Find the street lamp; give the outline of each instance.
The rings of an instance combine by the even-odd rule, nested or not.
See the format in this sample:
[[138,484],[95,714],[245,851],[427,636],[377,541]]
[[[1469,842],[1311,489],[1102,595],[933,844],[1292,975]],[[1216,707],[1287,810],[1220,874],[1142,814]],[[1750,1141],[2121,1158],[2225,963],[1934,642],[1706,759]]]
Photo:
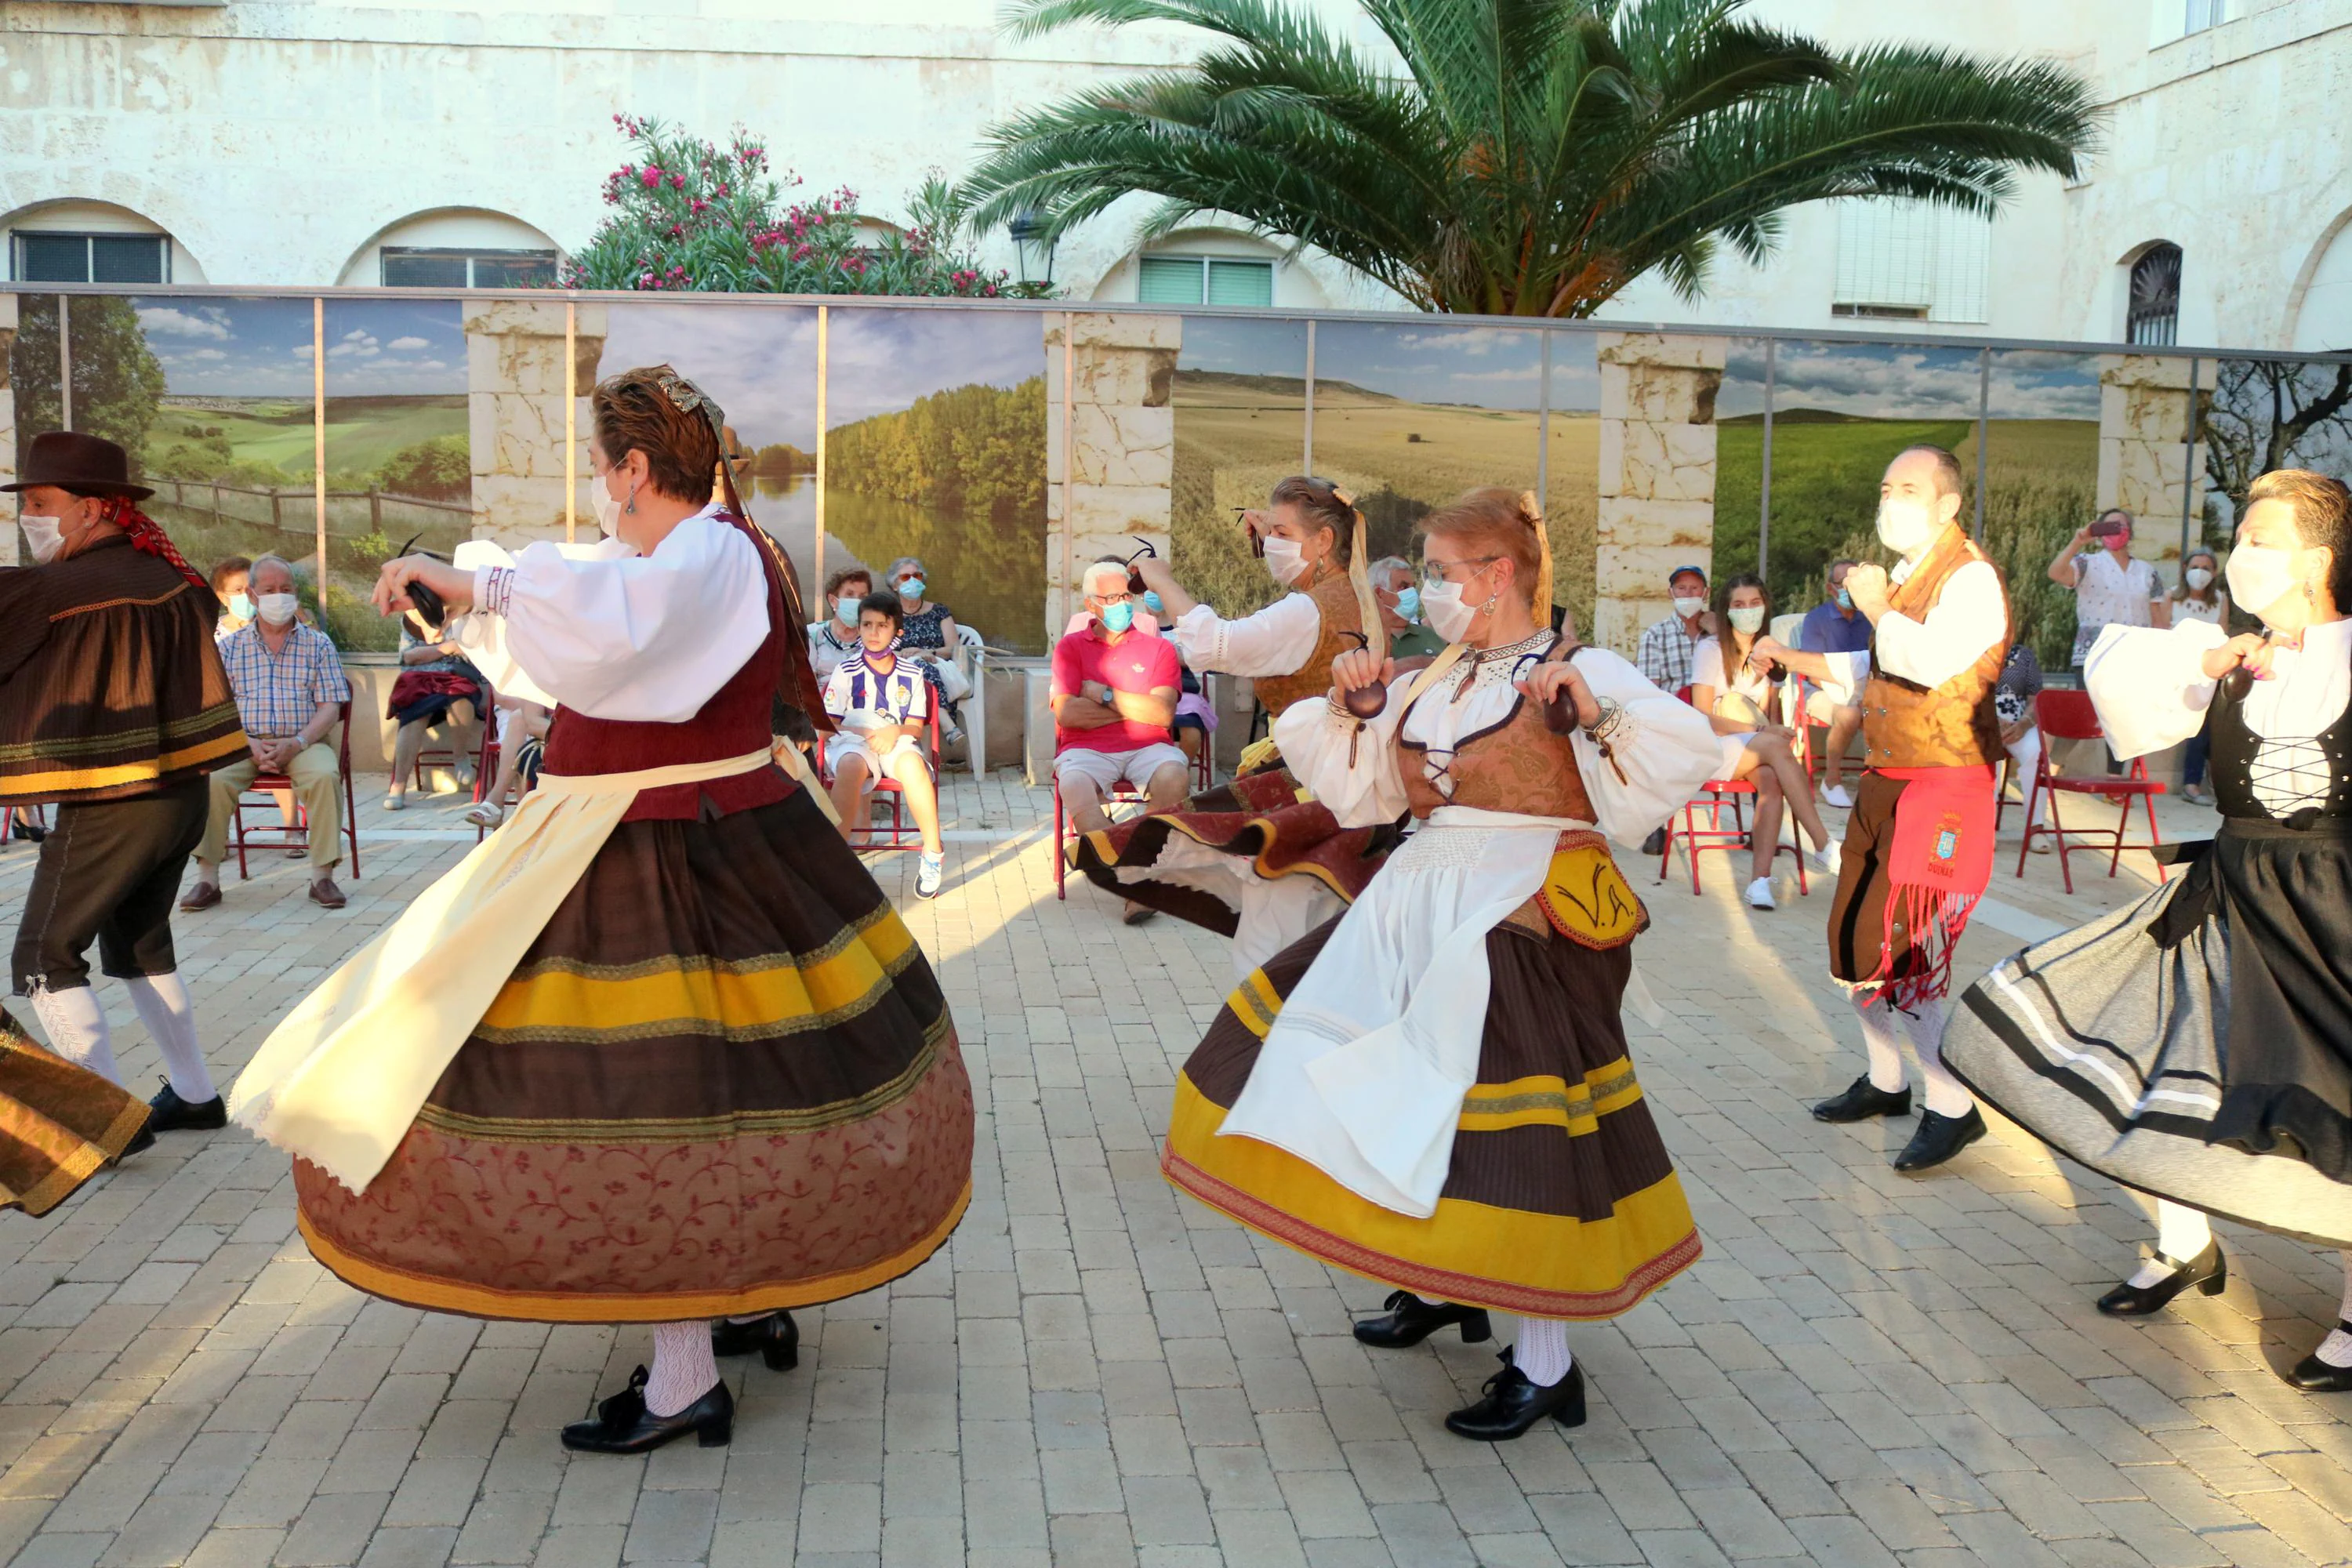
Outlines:
[[1024,208],[1009,222],[1008,230],[1015,245],[1020,276],[1024,284],[1034,287],[1050,286],[1056,243],[1046,236],[1046,224],[1035,208]]

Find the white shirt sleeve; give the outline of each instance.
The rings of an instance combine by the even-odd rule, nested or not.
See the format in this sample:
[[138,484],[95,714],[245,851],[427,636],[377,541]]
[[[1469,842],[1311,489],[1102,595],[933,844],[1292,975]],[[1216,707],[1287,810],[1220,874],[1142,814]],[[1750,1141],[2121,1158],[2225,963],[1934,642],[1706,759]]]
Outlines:
[[[1727,692],[1730,685],[1726,679],[1720,643],[1717,638],[1710,637],[1702,640],[1696,649],[1691,681],[1694,688],[1704,685],[1713,688],[1718,700]],[[1580,660],[1592,656],[1580,656]]]
[[2200,730],[2217,684],[2203,674],[2203,655],[2229,640],[2221,626],[2190,618],[2165,630],[2112,625],[2103,629],[2085,659],[2084,682],[2114,753],[2126,760],[2155,752],[2188,740]]
[[840,662],[826,678],[823,696],[824,710],[829,716],[838,721],[846,719],[849,715],[851,700],[850,682],[845,662]]
[[730,524],[706,515],[681,521],[649,556],[571,553],[551,543],[532,543],[512,558],[512,566],[477,565],[474,611],[451,622],[452,636],[495,688],[614,721],[680,722],[689,719],[751,658],[769,635],[768,587],[758,547]]
[[1866,684],[1871,668],[1868,650],[1843,651],[1822,654],[1826,665],[1825,674],[1817,684],[1840,705],[1850,705],[1855,703],[1857,692]]
[[1660,689],[1619,655],[1595,647],[1578,654],[1573,664],[1596,699],[1616,701],[1621,710],[1607,758],[1580,729],[1570,737],[1579,769],[1599,827],[1612,838],[1627,845],[1639,844],[1721,772],[1722,744],[1706,718],[1694,707]]
[[1390,684],[1388,703],[1381,715],[1362,724],[1335,713],[1328,699],[1298,700],[1275,719],[1271,731],[1290,771],[1331,812],[1343,827],[1369,826],[1392,821],[1408,808],[1395,744],[1406,689],[1418,671],[1401,674]]
[[1924,621],[1889,611],[1877,621],[1874,633],[1879,667],[1887,673],[1932,689],[1961,674],[1990,648],[2006,640],[2009,627],[1998,574],[1990,563],[1970,562],[1953,574]]
[[1175,621],[1171,635],[1182,658],[1195,671],[1213,671],[1245,677],[1297,674],[1313,653],[1320,636],[1321,616],[1311,596],[1293,592],[1256,613],[1237,620],[1221,619],[1207,604],[1197,605]]

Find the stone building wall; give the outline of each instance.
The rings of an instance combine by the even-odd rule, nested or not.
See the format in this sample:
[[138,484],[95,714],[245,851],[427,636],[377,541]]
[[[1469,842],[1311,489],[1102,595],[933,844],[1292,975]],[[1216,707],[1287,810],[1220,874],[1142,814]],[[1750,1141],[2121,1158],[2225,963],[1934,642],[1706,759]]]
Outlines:
[[[577,473],[587,473],[588,405],[604,337],[604,306],[579,305],[572,363],[566,365],[566,303],[551,301],[468,300],[464,319],[467,354],[469,435],[475,536],[511,543],[564,537],[565,399],[567,384],[575,401]],[[581,521],[593,526],[583,486],[573,501]]]
[[1087,563],[1107,554],[1130,555],[1147,541],[1163,555],[1169,553],[1175,426],[1171,396],[1182,331],[1181,317],[1122,310],[1070,314],[1070,440],[1065,440],[1065,316],[1045,316],[1044,338],[1047,395],[1047,476],[1045,625],[1049,641],[1060,635],[1083,598],[1080,578]]
[[[2186,358],[2120,354],[2100,358],[2101,407],[2095,503],[2100,509],[2119,507],[2132,513],[2140,525],[2134,531],[2132,553],[2154,560],[2169,560],[2179,554],[2179,524],[2185,510],[2201,522],[2205,473],[2202,458],[2192,461],[2186,445],[2196,430],[2199,395],[2190,392],[2191,362]],[[2212,365],[2202,366],[2205,385],[2211,385]]]
[[1595,624],[1586,634],[1589,640],[1631,656],[1643,626],[1667,614],[1667,575],[1679,563],[1709,562],[1712,548],[1717,449],[1715,405],[1724,370],[1728,340],[1720,337],[1609,332],[1600,339],[1601,412]]

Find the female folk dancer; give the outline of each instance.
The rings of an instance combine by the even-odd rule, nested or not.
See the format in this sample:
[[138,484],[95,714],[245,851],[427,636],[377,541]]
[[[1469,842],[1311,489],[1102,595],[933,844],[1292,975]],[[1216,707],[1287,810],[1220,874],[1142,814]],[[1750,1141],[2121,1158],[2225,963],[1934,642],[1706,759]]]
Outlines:
[[[1488,1440],[1516,1437],[1547,1415],[1572,1426],[1584,1419],[1584,1384],[1570,1355],[1564,1324],[1619,1316],[1696,1259],[1701,1247],[1684,1195],[1635,1079],[1619,1016],[1645,912],[1616,868],[1601,833],[1636,843],[1716,773],[1721,751],[1707,721],[1608,651],[1570,647],[1549,628],[1550,566],[1534,497],[1480,489],[1427,517],[1423,607],[1449,647],[1421,671],[1402,674],[1380,649],[1341,655],[1327,702],[1291,707],[1275,731],[1291,766],[1344,823],[1386,822],[1408,810],[1423,823],[1346,912],[1294,944],[1237,987],[1181,1076],[1161,1170],[1181,1189],[1305,1254],[1401,1289],[1355,1334],[1373,1346],[1409,1346],[1452,1322],[1472,1342],[1488,1337],[1490,1310],[1522,1319],[1483,1398],[1446,1420],[1456,1434]],[[1379,716],[1359,720],[1343,698],[1377,684],[1386,695]]]
[[798,778],[771,761],[772,703],[818,712],[796,586],[782,558],[740,514],[730,476],[725,507],[710,500],[721,452],[719,409],[667,366],[623,373],[594,389],[592,493],[608,540],[581,555],[547,543],[470,573],[422,556],[388,562],[376,589],[379,608],[409,611],[433,595],[457,615],[448,631],[498,689],[544,693],[557,704],[540,783],[503,827],[278,1026],[238,1086],[238,1119],[294,1153],[300,1229],[320,1261],[362,1290],[425,1309],[533,1321],[654,1322],[654,1367],[562,1435],[572,1449],[635,1453],[693,1431],[707,1447],[729,1440],[733,1402],[712,1355],[759,1349],[772,1368],[795,1363],[797,1333],[786,1309],[869,1290],[915,1268],[948,1237],[969,1201],[973,1108],[947,1005],[913,938]]
[[[1303,796],[1297,779],[1270,754],[1223,788],[1195,797],[1184,811],[1144,816],[1075,840],[1070,861],[1100,887],[1234,938],[1236,973],[1244,975],[1326,920],[1360,892],[1397,838],[1387,822],[1343,830],[1321,803]],[[1173,618],[1171,634],[1184,662],[1195,670],[1250,677],[1271,722],[1300,702],[1320,703],[1333,658],[1380,632],[1378,605],[1366,573],[1364,522],[1346,491],[1326,479],[1294,476],[1274,487],[1267,509],[1243,517],[1276,582],[1290,591],[1266,608],[1240,619],[1225,619],[1182,590],[1165,561],[1146,556],[1133,568]]]
[[2268,632],[2231,637],[2214,622],[2188,618],[2168,630],[2111,626],[2090,652],[2085,681],[2117,758],[2128,759],[2182,742],[2210,723],[2213,793],[2223,822],[2212,841],[2168,847],[2188,869],[2141,901],[2015,955],[1969,989],[1944,1040],[1945,1062],[1987,1100],[2072,1159],[2157,1199],[2159,1237],[2153,1258],[2096,1302],[2110,1316],[2152,1315],[2192,1285],[2210,1296],[2224,1288],[2228,1265],[2206,1217],[2214,1214],[2346,1252],[2346,1293],[2337,1324],[2287,1378],[2311,1392],[2352,1391],[2352,493],[2336,479],[2284,469],[2254,481],[2226,574],[2232,600],[2262,619]]

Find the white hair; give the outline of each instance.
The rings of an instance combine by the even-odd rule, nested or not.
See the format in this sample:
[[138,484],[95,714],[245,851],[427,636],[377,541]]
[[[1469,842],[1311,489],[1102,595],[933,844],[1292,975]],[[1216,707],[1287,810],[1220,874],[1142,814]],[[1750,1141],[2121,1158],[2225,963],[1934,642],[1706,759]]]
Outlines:
[[909,556],[901,556],[891,563],[885,574],[886,580],[892,580],[892,586],[896,585],[895,581],[903,567],[915,567],[919,574],[923,571],[923,564],[919,558]]
[[[1129,568],[1123,563],[1116,562],[1096,562],[1088,565],[1081,574],[1081,583],[1084,593],[1090,596],[1126,590],[1129,581]],[[1112,585],[1108,587],[1099,586],[1108,578]]]
[[1411,576],[1414,571],[1409,563],[1400,556],[1389,555],[1373,562],[1368,570],[1368,576],[1376,587],[1383,584],[1387,580],[1387,573],[1400,572]]
[[294,579],[296,574],[292,564],[286,558],[275,553],[265,553],[253,561],[248,570],[248,582],[267,566],[275,566],[282,569],[288,574],[289,580]]

